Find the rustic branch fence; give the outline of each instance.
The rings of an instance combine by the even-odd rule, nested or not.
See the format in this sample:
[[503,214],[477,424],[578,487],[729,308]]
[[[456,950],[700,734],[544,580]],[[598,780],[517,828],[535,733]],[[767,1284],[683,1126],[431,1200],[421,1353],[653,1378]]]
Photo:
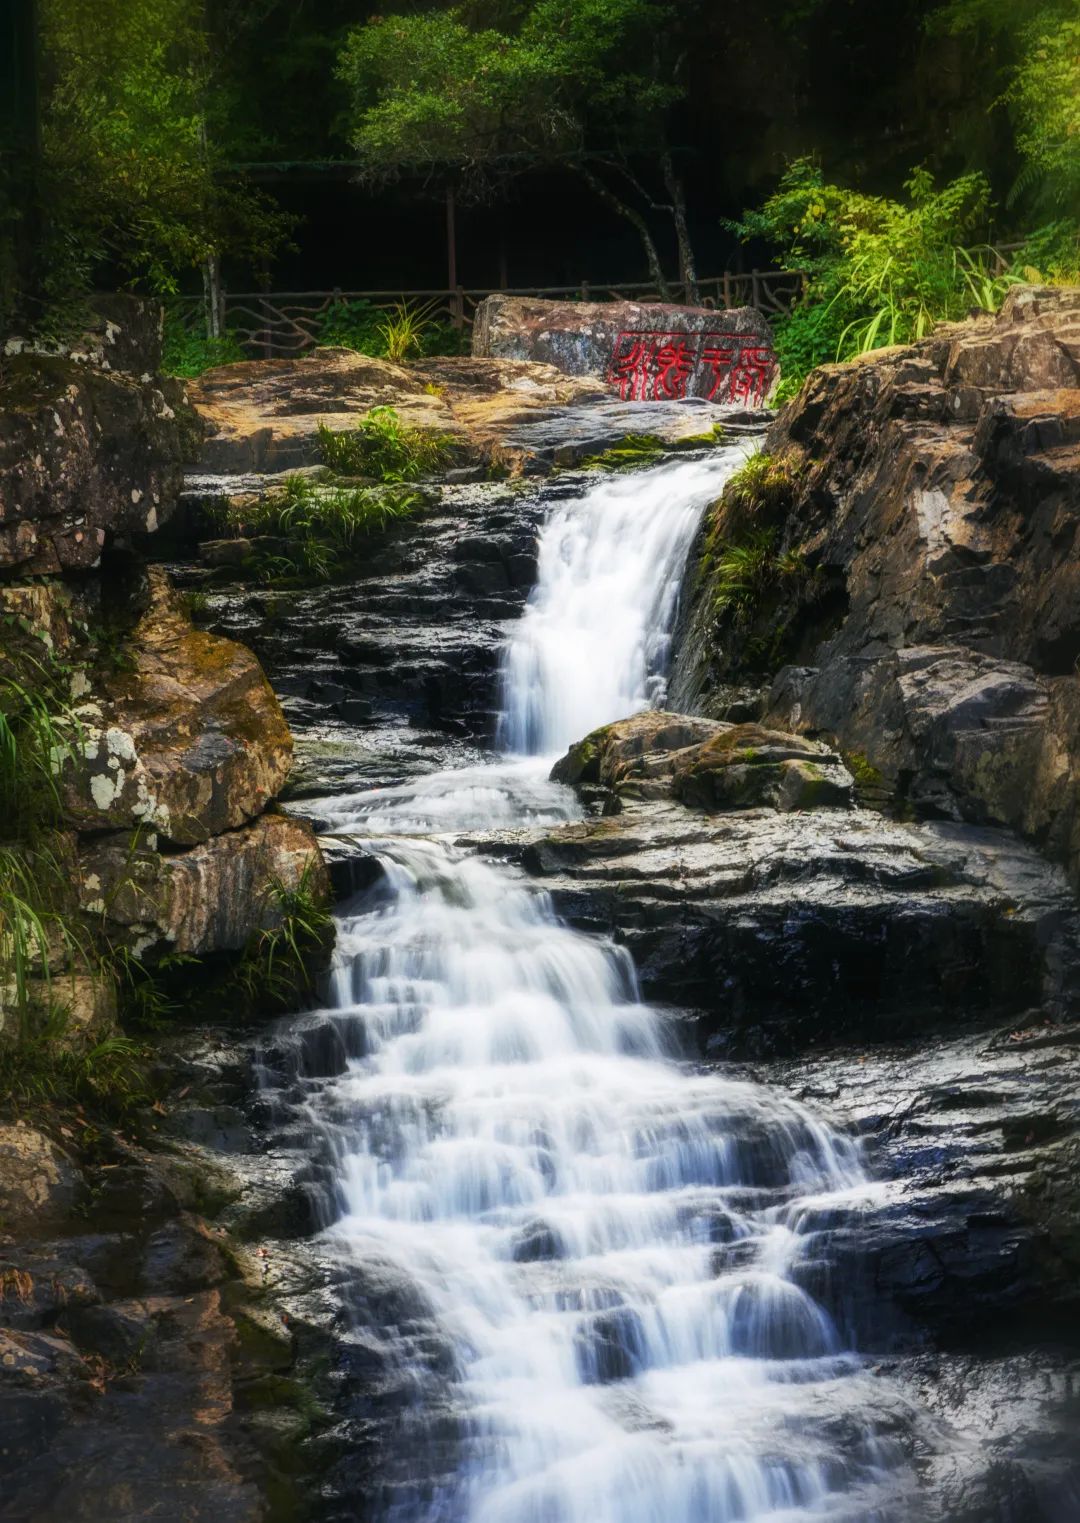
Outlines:
[[[649,282],[594,284],[584,281],[574,286],[516,287],[497,292],[480,288],[435,289],[402,291],[348,290],[280,292],[262,291],[235,292],[219,291],[215,330],[230,333],[249,356],[267,358],[292,358],[318,346],[327,314],[340,304],[363,301],[376,311],[390,311],[400,303],[425,307],[433,319],[446,321],[464,334],[471,330],[478,304],[490,294],[592,301],[624,299],[655,302],[665,299]],[[700,304],[718,309],[752,305],[769,314],[785,313],[802,292],[804,278],[800,271],[729,272],[697,281]],[[205,304],[202,297],[181,298],[182,315],[193,327],[205,318]],[[686,287],[673,281],[668,300],[685,302]]]

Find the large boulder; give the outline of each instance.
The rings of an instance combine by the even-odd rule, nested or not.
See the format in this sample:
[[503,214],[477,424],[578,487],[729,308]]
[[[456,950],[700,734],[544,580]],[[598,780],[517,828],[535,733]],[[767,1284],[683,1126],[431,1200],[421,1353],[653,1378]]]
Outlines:
[[270,812],[241,829],[224,832],[186,851],[161,853],[142,840],[125,834],[85,840],[80,856],[80,902],[84,912],[108,923],[115,940],[124,940],[141,954],[165,951],[197,957],[243,949],[254,933],[280,925],[282,915],[281,895],[304,884],[316,898],[328,899],[330,886],[314,832],[307,822]]
[[497,294],[487,297],[477,309],[473,332],[473,356],[540,362],[571,376],[597,377],[627,401],[659,401],[692,397],[739,406],[762,406],[780,377],[770,327],[754,307],[723,310],[658,303],[615,302],[564,302]]
[[153,530],[171,514],[181,485],[184,430],[182,388],[144,373],[134,375],[94,363],[95,356],[49,356],[28,352],[6,357],[0,393],[0,574],[14,570],[22,576],[94,567],[108,544]]
[[[764,693],[755,713],[768,726],[829,737],[915,807],[932,814],[1015,828],[1048,849],[1080,879],[1080,594],[1080,289],[1016,288],[998,314],[942,328],[925,341],[817,370],[770,430],[764,445],[783,491],[757,492],[747,480],[725,493],[704,527],[701,562],[688,583],[687,618],[670,690],[677,704],[727,718],[732,693],[757,683]],[[751,534],[766,535],[776,574],[764,580],[753,602],[733,608],[718,597],[726,547],[745,544]]]
[[82,757],[65,776],[65,805],[70,818],[82,829],[113,830],[142,826],[178,845],[191,845],[257,817],[283,785],[291,765],[292,739],[279,705],[255,656],[243,646],[194,628],[163,571],[150,571],[148,608],[129,635],[130,667],[110,673],[80,710]]
[[575,786],[597,784],[621,797],[674,797],[687,805],[710,813],[767,806],[783,811],[828,807],[848,807],[853,803],[854,781],[838,754],[822,743],[748,723],[735,725],[661,711],[647,711],[598,729],[573,747],[552,769],[551,780]]
[[283,472],[319,462],[319,425],[338,433],[350,430],[374,407],[391,406],[405,426],[446,436],[465,455],[480,460],[502,461],[508,436],[517,426],[597,396],[597,385],[569,378],[553,367],[503,360],[474,360],[466,357],[428,359],[405,366],[345,349],[325,348],[301,358],[238,362],[208,371],[189,386],[189,395],[209,434],[201,448],[200,465],[206,472]]

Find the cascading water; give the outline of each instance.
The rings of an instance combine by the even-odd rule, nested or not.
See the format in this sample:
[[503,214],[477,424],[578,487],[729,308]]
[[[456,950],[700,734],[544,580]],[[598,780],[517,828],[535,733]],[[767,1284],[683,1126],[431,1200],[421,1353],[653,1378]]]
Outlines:
[[[342,915],[333,986],[335,1012],[362,1025],[364,1054],[313,1099],[335,1149],[340,1214],[327,1233],[360,1263],[389,1265],[414,1287],[410,1310],[385,1335],[383,1351],[408,1378],[413,1396],[371,1512],[395,1523],[786,1523],[799,1519],[890,1519],[902,1468],[871,1417],[882,1391],[805,1288],[803,1223],[868,1193],[857,1147],[799,1106],[758,1085],[683,1065],[665,1018],[641,1003],[627,954],[559,925],[546,896],[506,868],[454,850],[440,833],[575,817],[573,796],[544,780],[549,762],[514,760],[336,801],[330,818],[366,835],[384,870],[380,885]],[[556,512],[541,536],[539,583],[505,656],[505,743],[519,753],[553,752],[599,724],[658,701],[684,560],[702,510],[743,455],[735,450],[602,483]]]

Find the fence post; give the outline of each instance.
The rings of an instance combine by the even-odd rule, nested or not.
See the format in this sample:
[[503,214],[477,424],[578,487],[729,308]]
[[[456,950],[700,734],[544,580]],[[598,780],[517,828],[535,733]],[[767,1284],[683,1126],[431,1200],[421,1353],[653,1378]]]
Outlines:
[[722,279],[722,297],[724,308],[731,309],[731,283],[730,272],[725,269]]
[[580,297],[582,302],[588,302],[590,299],[590,283],[583,279],[580,284]]
[[752,270],[751,283],[752,296],[751,299],[751,305],[758,308],[760,304],[760,279],[758,270],[756,267]]
[[264,323],[263,357],[268,360],[273,358],[273,352],[272,309],[268,298],[271,290],[269,272],[264,272],[261,282],[261,289],[264,294],[260,307]]
[[461,332],[464,327],[465,301],[464,296],[464,289],[459,283],[454,290],[452,304],[454,326]]

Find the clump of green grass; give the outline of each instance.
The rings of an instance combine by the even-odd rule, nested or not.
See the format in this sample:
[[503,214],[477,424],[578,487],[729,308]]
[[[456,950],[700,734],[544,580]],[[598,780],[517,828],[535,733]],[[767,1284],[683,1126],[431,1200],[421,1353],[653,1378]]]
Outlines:
[[253,576],[269,583],[293,580],[328,580],[355,555],[361,542],[386,530],[393,523],[415,516],[427,503],[422,493],[406,486],[352,487],[312,482],[306,477],[290,477],[281,489],[226,515],[225,526],[231,534],[269,541],[265,546],[257,544],[247,571]]
[[391,484],[414,481],[437,470],[453,457],[453,440],[447,435],[411,428],[401,422],[394,408],[385,406],[371,409],[353,430],[336,432],[321,424],[317,430],[322,461],[336,474],[351,476],[371,476],[384,483]]
[[773,455],[759,449],[727,481],[724,489],[723,502],[749,516],[770,515],[787,508],[792,503],[797,485],[797,471],[789,455]]
[[749,625],[765,596],[780,584],[808,575],[805,559],[798,550],[776,551],[776,530],[767,528],[751,531],[743,541],[726,543],[715,555],[712,568],[713,607],[717,615],[731,617],[737,625]]
[[70,1049],[57,1042],[63,1031],[62,1012],[58,1011],[54,1019],[15,1047],[0,1048],[0,1091],[18,1106],[50,1103],[90,1105],[121,1118],[150,1102],[144,1050],[134,1039],[120,1034],[110,1035],[87,1049]]
[[424,336],[433,323],[437,303],[433,301],[420,306],[401,301],[377,324],[377,331],[381,340],[384,357],[395,363],[403,363],[412,355],[422,354]]
[[298,997],[314,992],[317,970],[322,964],[333,937],[333,919],[323,897],[317,890],[313,865],[309,863],[294,886],[275,878],[268,889],[267,900],[277,923],[256,933],[250,940],[228,982],[251,1011],[289,1007]]

